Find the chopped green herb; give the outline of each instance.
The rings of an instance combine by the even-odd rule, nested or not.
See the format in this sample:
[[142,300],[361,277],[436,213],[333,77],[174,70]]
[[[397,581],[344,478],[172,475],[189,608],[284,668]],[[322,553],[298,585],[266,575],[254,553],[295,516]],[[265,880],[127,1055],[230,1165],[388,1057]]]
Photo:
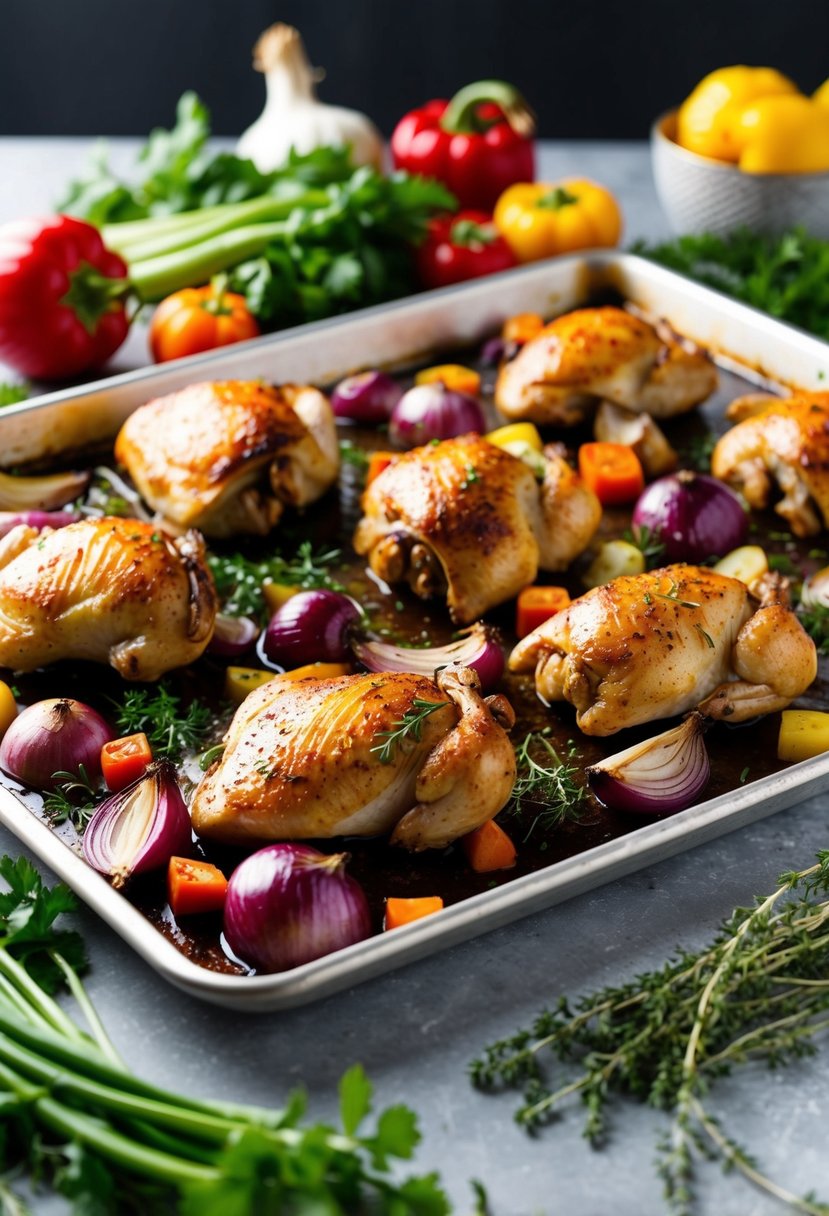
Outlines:
[[261,561],[254,561],[241,554],[223,555],[209,554],[208,560],[225,615],[248,616],[262,620],[268,615],[261,590],[265,582],[291,585],[304,589],[325,588],[338,591],[344,591],[343,585],[331,577],[329,569],[342,558],[340,549],[314,550],[309,540],[299,544],[295,557],[289,558],[276,554]]
[[375,744],[370,750],[377,754],[381,764],[389,764],[393,762],[397,748],[410,738],[417,743],[421,741],[424,722],[431,714],[447,705],[447,701],[433,702],[417,697],[413,699],[411,709],[405,712],[402,718],[394,722],[391,730],[376,733],[375,739],[382,741]]
[[362,448],[348,439],[342,439],[339,443],[340,455],[342,462],[350,465],[361,472],[365,472],[369,464],[369,454]]
[[708,647],[712,649],[715,649],[715,644],[710,634],[706,632],[700,623],[696,622],[694,626],[695,629],[705,641]]
[[506,809],[507,813],[519,814],[529,807],[536,812],[526,834],[525,841],[539,826],[550,831],[566,819],[577,818],[586,797],[586,789],[577,779],[578,767],[564,761],[543,732],[529,732],[516,750],[517,775],[511,798]]
[[648,526],[637,525],[625,531],[623,539],[640,550],[645,558],[646,568],[650,569],[659,565],[665,554],[665,544]]
[[656,597],[676,603],[680,607],[695,609],[701,606],[699,602],[681,599],[679,597],[679,586],[673,578],[668,593],[655,592],[653,593]]
[[748,776],[749,772],[749,765],[743,768],[740,774],[739,779],[740,784],[744,784]]
[[787,554],[768,554],[768,561],[769,569],[780,573],[790,577],[799,578],[801,573],[790,556]]
[[54,790],[45,795],[43,802],[43,809],[53,824],[71,823],[77,832],[82,833],[93,814],[100,796],[97,789],[91,781],[86,767],[81,763],[77,773],[61,770],[52,774],[52,780],[59,783]]
[[166,681],[151,689],[127,689],[117,707],[116,725],[123,735],[141,732],[146,734],[156,758],[165,757],[175,762],[180,760],[185,752],[197,751],[205,741],[213,726],[214,717],[207,705],[193,699],[184,710],[180,696],[172,691]]
[[461,489],[465,490],[480,480],[479,475],[473,465],[467,464],[465,470],[465,474],[463,482],[461,482]]
[[807,607],[801,604],[798,610],[799,619],[804,629],[814,641],[820,655],[824,657],[829,656],[829,608],[821,604],[817,604]]
[[710,472],[711,460],[717,441],[717,435],[707,431],[704,435],[692,437],[683,453],[684,459],[683,463],[697,471]]
[[0,382],[0,408],[19,403],[28,399],[30,392],[29,384],[21,383],[16,383]]

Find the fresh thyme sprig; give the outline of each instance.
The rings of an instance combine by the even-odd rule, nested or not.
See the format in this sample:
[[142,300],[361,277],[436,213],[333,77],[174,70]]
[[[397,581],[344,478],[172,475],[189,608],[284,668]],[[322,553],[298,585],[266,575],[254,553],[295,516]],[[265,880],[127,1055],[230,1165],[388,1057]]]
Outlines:
[[95,810],[99,797],[99,792],[91,780],[85,766],[80,764],[77,773],[61,770],[52,774],[53,781],[59,782],[55,789],[44,797],[43,808],[54,826],[69,821],[78,833],[82,833]]
[[548,830],[557,827],[564,819],[577,817],[586,796],[586,790],[577,778],[578,769],[561,758],[549,739],[541,732],[529,732],[516,750],[517,775],[511,798],[506,809],[507,813],[518,814],[530,806],[536,813],[525,836],[526,840],[538,826]]
[[392,723],[392,728],[388,731],[377,732],[375,739],[379,741],[370,749],[372,753],[377,753],[380,763],[389,764],[393,762],[398,747],[410,739],[416,742],[421,742],[424,722],[431,714],[447,705],[447,701],[433,702],[417,697],[413,699],[411,708],[404,713],[402,718]]
[[674,602],[677,606],[691,609],[695,609],[701,606],[699,602],[682,599],[679,595],[679,586],[673,578],[668,592],[664,593],[655,591],[652,593],[654,597]]
[[656,533],[646,525],[635,525],[624,532],[623,539],[640,550],[645,560],[646,568],[650,569],[659,565],[665,555],[665,545]]
[[829,655],[829,608],[821,604],[806,606],[801,603],[798,614],[803,627],[815,643],[819,654],[824,657]]
[[783,874],[775,891],[752,908],[737,909],[709,946],[695,954],[682,952],[658,970],[640,975],[630,982],[586,995],[572,1005],[562,996],[551,1010],[542,1012],[531,1027],[487,1047],[471,1067],[472,1082],[484,1089],[520,1088],[525,1096],[515,1115],[518,1122],[531,1130],[553,1120],[565,1099],[578,1094],[586,1110],[585,1135],[598,1147],[606,1137],[610,1112],[625,1097],[647,1102],[671,1116],[670,1128],[660,1145],[659,1167],[670,1212],[688,1216],[694,1211],[694,1176],[700,1157],[712,1157],[807,1216],[827,1216],[829,1205],[811,1196],[797,1196],[769,1178],[708,1112],[705,1101],[713,1084],[740,1064],[755,1058],[776,1066],[815,1052],[814,1038],[829,1028],[829,851],[825,852],[805,871]]
[[341,551],[335,548],[315,551],[309,540],[300,544],[294,557],[290,558],[277,554],[261,561],[254,561],[241,554],[223,555],[210,554],[208,561],[225,614],[264,619],[266,608],[262,593],[263,583],[270,582],[289,585],[304,589],[326,588],[330,590],[343,591],[344,587],[331,576],[329,568],[341,560]]
[[180,696],[172,691],[167,683],[163,682],[153,689],[128,689],[117,707],[116,725],[123,734],[145,733],[157,758],[164,757],[177,762],[185,752],[199,750],[212,729],[214,717],[208,706],[196,700],[191,701],[185,709]]

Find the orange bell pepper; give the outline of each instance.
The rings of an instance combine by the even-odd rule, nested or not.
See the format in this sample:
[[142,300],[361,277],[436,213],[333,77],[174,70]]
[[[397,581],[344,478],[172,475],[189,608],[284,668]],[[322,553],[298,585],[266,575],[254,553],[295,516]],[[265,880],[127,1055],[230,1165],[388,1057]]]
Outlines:
[[420,371],[415,376],[415,384],[442,383],[447,389],[475,396],[479,393],[481,386],[481,378],[478,372],[463,365],[449,364],[432,366]]
[[388,931],[413,922],[443,909],[444,905],[443,899],[438,896],[425,896],[427,897],[405,898],[387,897],[385,906],[384,929]]
[[168,902],[175,917],[219,911],[224,907],[229,882],[215,865],[202,861],[172,856],[168,868]]
[[604,506],[618,505],[634,501],[644,490],[644,475],[641,463],[632,448],[626,445],[606,442],[593,442],[582,445],[579,450],[579,471],[583,481],[596,495]]
[[516,631],[519,639],[525,637],[545,621],[568,606],[570,602],[570,596],[565,588],[557,586],[533,586],[522,589],[517,600]]
[[513,867],[516,862],[516,849],[510,837],[494,820],[490,820],[462,838],[461,843],[469,865],[476,873],[485,873]]
[[101,770],[108,789],[113,792],[118,792],[142,776],[153,757],[149,742],[145,733],[141,732],[113,740],[103,745],[101,752]]

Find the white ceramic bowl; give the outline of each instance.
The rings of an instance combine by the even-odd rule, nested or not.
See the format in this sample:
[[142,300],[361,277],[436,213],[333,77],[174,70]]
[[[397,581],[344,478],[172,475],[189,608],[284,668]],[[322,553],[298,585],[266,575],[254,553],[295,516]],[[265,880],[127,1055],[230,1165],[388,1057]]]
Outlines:
[[677,111],[671,111],[656,121],[651,132],[652,167],[658,196],[671,225],[678,234],[708,232],[724,235],[742,226],[772,235],[796,225],[801,225],[813,235],[829,239],[829,172],[794,174],[749,174],[734,166],[703,157],[679,146],[675,141]]

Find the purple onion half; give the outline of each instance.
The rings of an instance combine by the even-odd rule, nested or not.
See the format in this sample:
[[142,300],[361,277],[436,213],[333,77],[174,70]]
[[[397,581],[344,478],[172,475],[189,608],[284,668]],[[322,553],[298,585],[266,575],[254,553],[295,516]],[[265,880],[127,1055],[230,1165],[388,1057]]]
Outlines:
[[403,394],[402,388],[393,377],[383,371],[372,370],[347,377],[336,386],[331,395],[331,406],[336,417],[363,424],[376,424],[388,422],[394,408]]
[[239,865],[230,878],[224,912],[224,936],[233,954],[259,971],[269,973],[295,968],[371,936],[371,919],[367,900],[361,886],[345,872],[346,854],[328,856],[304,845],[274,844],[257,851]]
[[464,632],[465,636],[443,647],[417,648],[401,647],[379,641],[355,639],[351,643],[354,654],[368,670],[378,672],[407,672],[419,674],[432,678],[436,670],[451,663],[459,663],[476,671],[484,692],[490,692],[500,681],[504,667],[504,651],[493,635],[493,631],[479,621]]
[[353,600],[341,593],[321,589],[301,592],[288,599],[271,618],[263,638],[263,651],[270,661],[287,668],[291,668],[318,661],[335,662],[343,661],[350,657],[348,634],[351,628],[361,617],[360,610]]
[[391,417],[389,431],[390,437],[397,446],[408,448],[419,446],[434,440],[443,440],[472,432],[483,433],[487,427],[481,404],[473,397],[447,388],[440,382],[416,385],[405,393],[395,407]]
[[710,764],[703,738],[703,719],[697,712],[691,714],[679,726],[625,750],[586,770],[591,790],[600,802],[611,809],[637,814],[658,815],[670,814],[686,808],[695,802],[707,785],[710,775]]
[[697,562],[724,555],[744,543],[748,530],[748,517],[738,497],[725,485],[711,476],[683,470],[659,479],[647,487],[636,503],[632,518],[634,528],[645,529],[664,546],[665,560],[669,562]]
[[253,648],[261,632],[258,624],[248,617],[235,617],[219,613],[216,617],[213,636],[208,647],[209,652],[218,656],[228,658],[240,657]]

